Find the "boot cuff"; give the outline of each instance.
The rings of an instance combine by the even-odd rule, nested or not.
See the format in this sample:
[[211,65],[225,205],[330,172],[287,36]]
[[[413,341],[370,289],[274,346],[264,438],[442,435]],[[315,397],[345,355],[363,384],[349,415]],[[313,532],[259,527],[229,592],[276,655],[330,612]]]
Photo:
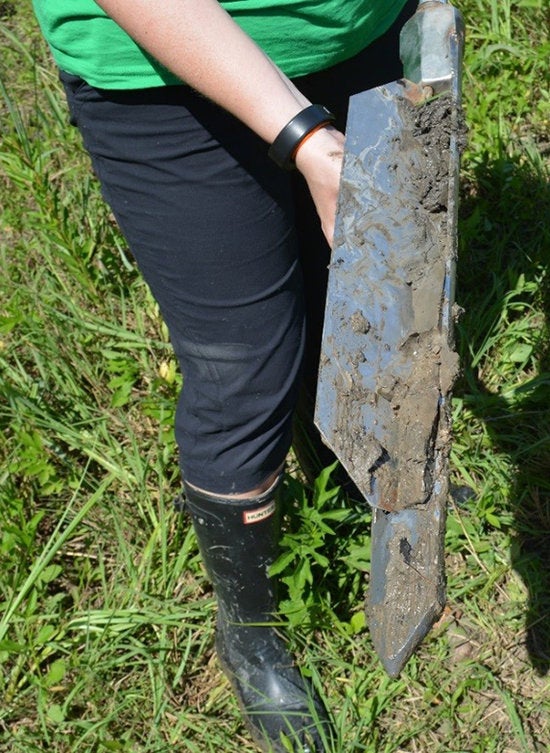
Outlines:
[[212,525],[216,526],[220,524],[220,515],[227,522],[229,517],[236,523],[238,522],[245,525],[252,525],[268,519],[277,511],[277,502],[278,492],[282,482],[283,474],[281,472],[270,488],[261,494],[248,498],[235,498],[216,495],[195,489],[184,482],[185,500],[185,507],[196,521],[205,526]]

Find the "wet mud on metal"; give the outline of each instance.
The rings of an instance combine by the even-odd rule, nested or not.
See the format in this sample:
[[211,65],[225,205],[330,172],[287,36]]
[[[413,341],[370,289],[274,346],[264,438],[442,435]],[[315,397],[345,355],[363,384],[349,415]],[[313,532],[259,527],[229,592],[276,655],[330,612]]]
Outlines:
[[[347,154],[338,215],[344,219],[338,228],[331,273],[336,278],[325,336],[328,345],[319,371],[333,406],[329,421],[320,426],[351,476],[372,505],[389,511],[427,503],[436,482],[443,483],[446,469],[435,455],[447,455],[450,435],[446,403],[459,367],[452,339],[452,279],[456,252],[455,241],[456,192],[450,173],[455,145],[450,142],[457,116],[450,97],[441,96],[416,107],[403,95],[386,106],[389,126],[384,136]],[[340,336],[347,325],[349,335]]]
[[[400,422],[398,449],[406,464],[419,466],[424,462],[424,479],[414,474],[399,480],[399,493],[415,499],[424,489],[431,492],[423,505],[396,513],[374,512],[372,533],[382,544],[376,548],[373,559],[367,612],[373,640],[390,676],[396,676],[445,605],[444,542],[450,439],[449,396],[459,366],[452,348],[452,298],[429,284],[432,274],[438,279],[437,250],[447,274],[452,274],[455,253],[457,160],[466,135],[463,122],[450,97],[441,97],[415,109],[411,136],[421,145],[425,155],[423,169],[410,175],[422,210],[417,215],[419,224],[428,227],[426,247],[434,249],[433,257],[429,255],[429,276],[419,267],[419,276],[411,274],[413,308],[416,318],[424,323],[425,329],[407,340],[402,350],[403,357],[412,359],[412,367],[408,374],[406,384],[398,383],[391,398],[403,406],[395,410]],[[390,606],[394,619],[388,624],[387,615]]]
[[443,608],[445,600],[444,541],[450,443],[449,396],[459,368],[453,341],[453,298],[459,153],[463,137],[460,110],[447,94],[418,105],[418,89],[410,99],[411,84],[395,83],[362,94],[352,109],[351,130],[359,135],[347,141],[340,201],[329,281],[317,414],[319,428],[373,508],[373,542],[367,615],[372,639],[389,675],[396,676]]

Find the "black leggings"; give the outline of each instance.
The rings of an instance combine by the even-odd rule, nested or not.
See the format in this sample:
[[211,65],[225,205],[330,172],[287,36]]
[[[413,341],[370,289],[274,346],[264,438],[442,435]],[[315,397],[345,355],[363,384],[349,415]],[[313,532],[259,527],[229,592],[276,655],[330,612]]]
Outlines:
[[[291,442],[292,418],[304,372],[307,393],[314,393],[329,251],[302,177],[284,173],[267,158],[267,145],[237,120],[184,85],[143,90],[113,91],[95,89],[77,77],[61,72],[73,123],[79,127],[106,199],[145,278],[161,308],[184,379],[176,416],[176,431],[183,477],[191,484],[217,494],[244,493],[263,483],[283,462]],[[336,112],[343,130],[349,95],[401,76],[397,50],[397,32],[416,3],[410,3],[391,31],[353,59],[295,82],[312,101],[322,103]]]

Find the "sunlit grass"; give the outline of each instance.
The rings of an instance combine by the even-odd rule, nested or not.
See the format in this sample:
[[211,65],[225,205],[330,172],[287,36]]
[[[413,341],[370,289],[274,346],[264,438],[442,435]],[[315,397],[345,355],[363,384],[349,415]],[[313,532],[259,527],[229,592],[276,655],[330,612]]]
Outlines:
[[[214,605],[187,518],[172,511],[180,480],[172,428],[175,396],[180,382],[163,323],[100,196],[75,130],[69,127],[59,85],[25,1],[0,25],[3,53],[0,63],[0,431],[0,751],[72,753],[188,751],[194,753],[253,750],[232,694],[213,657]],[[464,156],[457,301],[465,310],[456,330],[463,371],[453,401],[452,481],[456,489],[447,527],[448,606],[443,617],[397,681],[387,678],[373,654],[361,607],[369,568],[368,511],[347,500],[325,474],[318,480],[316,512],[303,502],[301,482],[287,478],[286,497],[292,521],[284,543],[282,620],[287,621],[289,640],[331,708],[339,735],[338,751],[481,753],[541,752],[550,749],[550,560],[550,400],[549,283],[550,240],[548,44],[543,0],[508,2],[468,0],[460,5],[468,26],[463,97],[471,136]]]

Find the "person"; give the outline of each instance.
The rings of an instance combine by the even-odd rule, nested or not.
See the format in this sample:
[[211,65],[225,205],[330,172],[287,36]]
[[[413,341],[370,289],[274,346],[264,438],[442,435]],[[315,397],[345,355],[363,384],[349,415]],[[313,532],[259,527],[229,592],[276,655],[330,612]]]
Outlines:
[[351,94],[399,77],[398,32],[417,4],[400,0],[168,0],[158,3],[144,0],[33,0],[36,17],[50,46],[66,92],[72,123],[79,127],[103,193],[163,314],[184,379],[175,419],[186,505],[192,519],[200,551],[218,603],[216,649],[255,742],[265,751],[328,751],[332,734],[328,713],[302,676],[272,624],[277,607],[276,587],[267,570],[276,557],[280,515],[277,501],[285,459],[292,441],[292,425],[303,427],[295,447],[307,470],[307,446],[323,454],[310,420],[320,345],[324,300],[342,162],[347,103]]

